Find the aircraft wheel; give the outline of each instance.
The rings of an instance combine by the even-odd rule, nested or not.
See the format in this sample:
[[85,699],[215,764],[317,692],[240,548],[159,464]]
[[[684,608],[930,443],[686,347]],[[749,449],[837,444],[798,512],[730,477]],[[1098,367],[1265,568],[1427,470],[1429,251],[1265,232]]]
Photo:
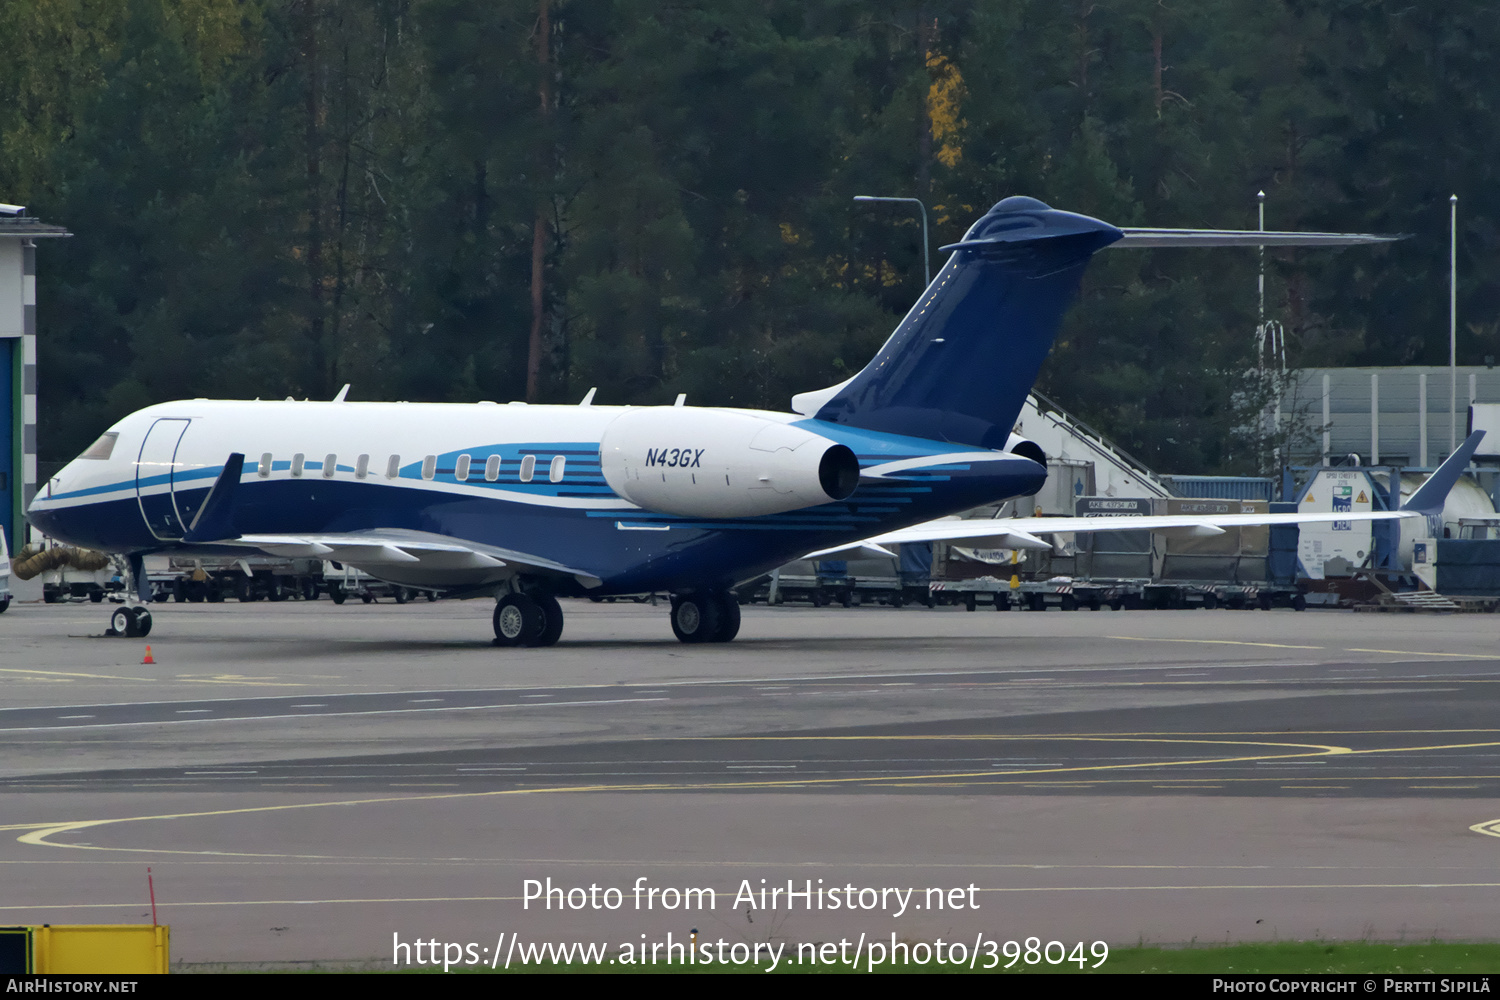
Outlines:
[[114,610],[110,617],[109,635],[132,636],[134,628],[134,617],[129,607],[121,607]]
[[268,599],[273,602],[285,601],[288,595],[287,590],[283,582],[280,578],[273,577],[268,586]]
[[4,613],[10,605],[12,599],[8,594],[4,598],[0,598],[0,613]]
[[718,623],[714,634],[704,641],[719,642],[730,642],[737,636],[741,623],[741,608],[734,594],[730,592],[721,592],[713,596],[718,602]]
[[685,643],[697,643],[715,640],[719,632],[720,620],[720,602],[711,594],[701,592],[684,596],[674,596],[672,604],[671,621],[673,632],[679,640]]
[[547,618],[540,605],[527,595],[512,593],[498,601],[493,616],[493,625],[496,646],[534,646],[547,627]]
[[556,598],[549,594],[535,599],[546,621],[540,635],[530,645],[537,647],[546,647],[556,644],[562,634],[564,626],[564,617],[562,609]]
[[403,587],[398,587],[393,588],[393,595],[397,604],[405,605],[409,598],[409,592]]
[[134,637],[144,637],[149,635],[152,627],[152,617],[149,610],[143,607],[133,608],[134,612]]

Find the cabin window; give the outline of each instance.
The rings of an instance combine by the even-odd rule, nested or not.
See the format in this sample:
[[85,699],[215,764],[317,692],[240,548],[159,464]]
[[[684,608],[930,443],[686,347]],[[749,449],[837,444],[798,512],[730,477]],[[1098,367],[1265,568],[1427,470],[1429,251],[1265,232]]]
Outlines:
[[357,459],[355,469],[355,474],[357,479],[365,479],[368,474],[370,458],[369,454],[360,454]]
[[323,478],[332,478],[336,472],[337,466],[337,458],[336,454],[329,454],[325,456],[322,471]]
[[457,460],[455,470],[455,478],[459,481],[467,481],[470,473],[471,461],[471,456],[467,454],[461,454]]
[[272,453],[267,452],[261,455],[257,472],[260,478],[265,478],[269,477],[272,471]]
[[434,479],[436,470],[436,455],[429,455],[424,458],[421,469],[421,475],[424,480],[430,480]]
[[535,455],[528,454],[521,459],[519,478],[522,483],[530,483],[533,479],[536,462]]
[[82,459],[91,460],[105,460],[109,459],[118,436],[118,432],[106,432],[78,457]]
[[564,479],[566,457],[562,455],[557,455],[551,461],[549,468],[549,480],[553,483],[558,483]]
[[295,453],[292,459],[290,472],[293,477],[300,477],[303,472],[305,461],[305,457],[303,453]]
[[400,474],[400,455],[393,454],[389,458],[386,471],[386,478],[391,479],[397,479]]
[[486,481],[491,482],[496,482],[499,476],[501,462],[501,456],[494,454],[487,459],[484,473]]

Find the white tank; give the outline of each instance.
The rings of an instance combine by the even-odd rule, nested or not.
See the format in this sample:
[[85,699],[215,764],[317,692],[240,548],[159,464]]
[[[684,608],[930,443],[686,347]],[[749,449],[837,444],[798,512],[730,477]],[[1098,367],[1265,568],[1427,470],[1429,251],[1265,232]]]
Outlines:
[[[1441,527],[1446,526],[1453,528],[1453,536],[1458,537],[1457,527],[1460,518],[1493,518],[1497,512],[1490,497],[1477,483],[1467,477],[1460,477],[1449,494],[1442,515],[1442,525],[1430,525],[1427,519],[1408,518],[1400,521],[1401,533],[1399,552],[1401,567],[1410,570],[1413,564],[1413,542],[1434,535],[1441,538]],[[1424,474],[1403,474],[1401,478],[1401,493],[1403,504],[1427,478]]]

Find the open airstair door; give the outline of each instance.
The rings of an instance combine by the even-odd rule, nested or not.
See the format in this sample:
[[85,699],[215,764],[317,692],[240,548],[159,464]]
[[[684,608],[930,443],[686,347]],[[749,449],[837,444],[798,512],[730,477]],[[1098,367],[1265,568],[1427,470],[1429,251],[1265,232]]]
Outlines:
[[175,492],[182,487],[175,480],[176,474],[182,467],[178,455],[182,440],[191,421],[186,418],[163,418],[155,421],[143,442],[136,465],[136,486],[138,502],[144,521],[154,537],[163,541],[173,541],[181,539],[196,510],[183,510]]

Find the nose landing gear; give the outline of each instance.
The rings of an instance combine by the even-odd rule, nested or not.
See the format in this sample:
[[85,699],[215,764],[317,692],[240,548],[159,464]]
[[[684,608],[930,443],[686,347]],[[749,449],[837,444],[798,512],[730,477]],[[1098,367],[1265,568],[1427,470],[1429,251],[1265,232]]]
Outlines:
[[114,560],[124,582],[126,599],[138,599],[142,604],[119,607],[112,611],[106,635],[137,638],[149,635],[152,625],[152,615],[144,605],[152,600],[151,585],[144,572],[142,556],[132,555],[127,557],[115,556]]
[[134,606],[124,606],[114,610],[111,615],[109,628],[105,635],[135,638],[144,637],[150,634],[153,619],[149,610],[144,607]]

